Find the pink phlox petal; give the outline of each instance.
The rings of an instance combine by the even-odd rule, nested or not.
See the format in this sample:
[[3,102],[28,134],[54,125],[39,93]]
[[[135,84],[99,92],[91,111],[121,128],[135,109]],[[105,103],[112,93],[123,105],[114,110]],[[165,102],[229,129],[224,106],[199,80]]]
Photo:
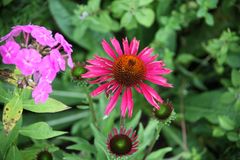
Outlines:
[[64,48],[63,49],[67,54],[71,54],[73,52],[72,47],[72,45],[68,43],[62,35],[58,33],[56,33],[55,36],[54,36],[57,42],[61,44],[60,45]]
[[36,50],[31,48],[32,49],[28,49],[24,48],[25,49],[21,49],[18,54],[16,60],[16,65],[22,73],[22,74],[26,76],[29,75],[33,74],[37,69],[37,68],[41,61],[41,57],[40,53]]
[[63,71],[64,71],[66,67],[66,63],[63,57],[59,51],[60,50],[54,49],[53,48],[50,52],[50,59],[52,63],[55,68],[56,71],[59,71],[61,69]]
[[16,57],[18,53],[20,50],[20,45],[17,43],[13,41],[7,41],[9,42],[5,42],[7,43],[1,46],[0,47],[0,53],[2,57],[3,63],[8,64],[14,64],[16,59]]

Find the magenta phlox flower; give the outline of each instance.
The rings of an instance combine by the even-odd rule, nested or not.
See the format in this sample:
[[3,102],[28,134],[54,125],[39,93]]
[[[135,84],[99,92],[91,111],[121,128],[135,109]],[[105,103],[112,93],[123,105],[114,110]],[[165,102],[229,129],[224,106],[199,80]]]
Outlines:
[[56,41],[55,40],[52,36],[52,32],[44,27],[36,27],[38,28],[34,28],[34,29],[31,33],[32,37],[34,37],[38,43],[39,43],[44,46],[47,46],[52,47],[56,45]]
[[59,50],[55,49],[54,49],[50,51],[50,59],[56,71],[60,71],[58,70],[62,69],[60,70],[64,71],[66,67],[66,63],[64,58],[63,57],[60,53]]
[[49,93],[53,92],[52,91],[52,88],[50,84],[48,82],[44,81],[40,81],[36,87],[34,89],[32,93],[32,95],[35,101],[35,103],[44,103],[48,98],[49,97]]
[[3,63],[8,64],[14,64],[15,62],[16,57],[20,49],[20,45],[17,43],[13,41],[8,41],[7,43],[2,46],[0,46],[0,53],[3,58],[2,57]]
[[59,43],[61,43],[59,44],[63,47],[64,51],[68,54],[71,54],[72,52],[72,45],[68,43],[62,35],[58,33],[56,33],[55,36],[56,41]]
[[[54,38],[51,31],[44,27],[30,24],[28,25],[19,25],[12,27],[12,30],[6,35],[0,38],[0,42],[6,41],[4,42],[6,43],[0,46],[0,54],[2,58],[3,63],[8,64],[14,64],[19,69],[21,73],[19,81],[23,83],[27,80],[31,79],[33,83],[27,84],[34,89],[33,97],[37,103],[39,102],[43,102],[47,99],[48,95],[52,90],[51,88],[50,90],[51,84],[60,70],[65,71],[66,67],[66,63],[69,67],[73,68],[73,63],[71,55],[73,51],[72,49],[72,45],[68,43],[65,39],[60,33],[56,33]],[[45,86],[46,89],[41,90],[40,88]],[[17,86],[21,87],[22,86],[26,87],[26,84]],[[41,92],[41,97],[36,95]]]
[[46,56],[42,59],[41,63],[40,63],[38,68],[41,75],[42,75],[42,79],[43,79],[49,83],[50,83],[54,80],[55,76],[56,78],[57,70],[55,70],[54,64],[52,62],[49,55],[47,56]]
[[23,75],[27,76],[32,74],[37,70],[37,66],[40,64],[41,60],[41,56],[37,50],[33,49],[21,49],[18,54],[17,56],[16,63],[17,68],[21,71]]

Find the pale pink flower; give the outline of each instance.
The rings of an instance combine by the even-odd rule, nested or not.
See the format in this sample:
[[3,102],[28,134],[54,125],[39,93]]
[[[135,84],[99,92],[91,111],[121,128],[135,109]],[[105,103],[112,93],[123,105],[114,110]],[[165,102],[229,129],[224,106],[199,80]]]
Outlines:
[[54,49],[50,51],[50,59],[56,71],[59,71],[60,69],[64,71],[66,67],[65,65],[66,65],[65,59],[63,57],[60,53],[59,50],[55,49]]
[[52,91],[52,88],[50,84],[45,81],[40,81],[36,87],[34,89],[32,93],[32,97],[34,98],[36,104],[37,103],[43,103],[48,99],[49,95],[49,93],[53,92]]
[[41,75],[42,80],[43,79],[49,83],[50,83],[54,80],[56,76],[58,71],[56,70],[55,69],[54,65],[51,60],[49,55],[48,55],[44,57],[38,67],[38,69]]
[[34,28],[31,33],[32,37],[36,39],[37,42],[44,46],[47,46],[52,47],[56,45],[56,41],[55,40],[52,36],[52,32],[44,27],[36,27],[38,28]]
[[171,73],[171,70],[164,67],[163,61],[156,61],[157,56],[151,56],[153,49],[147,47],[143,49],[140,53],[138,53],[139,43],[135,38],[131,41],[130,46],[127,39],[123,39],[123,50],[122,50],[118,41],[114,37],[111,42],[115,50],[104,40],[102,41],[102,45],[105,51],[112,60],[105,58],[97,56],[93,59],[88,61],[89,65],[85,65],[88,72],[82,75],[83,78],[96,78],[89,83],[96,84],[100,84],[100,86],[94,90],[90,95],[95,96],[105,91],[107,95],[108,94],[113,93],[108,104],[106,107],[105,114],[109,115],[110,113],[116,105],[119,98],[122,93],[121,114],[124,118],[128,109],[128,116],[131,117],[132,115],[134,105],[132,95],[132,89],[134,89],[138,92],[144,95],[144,96],[149,103],[157,109],[160,109],[159,103],[164,103],[162,99],[154,89],[145,83],[147,81],[157,84],[164,87],[172,87],[172,85],[167,82],[167,79],[163,78],[162,75]]
[[37,50],[33,49],[27,49],[23,48],[25,49],[21,49],[17,55],[16,62],[17,63],[15,63],[18,69],[20,70],[23,75],[27,76],[33,74],[37,69],[37,67],[41,61],[41,56],[38,52]]
[[16,57],[20,49],[20,45],[17,43],[13,41],[8,41],[7,43],[2,46],[0,46],[0,53],[2,57],[3,63],[8,64],[14,64],[15,62]]

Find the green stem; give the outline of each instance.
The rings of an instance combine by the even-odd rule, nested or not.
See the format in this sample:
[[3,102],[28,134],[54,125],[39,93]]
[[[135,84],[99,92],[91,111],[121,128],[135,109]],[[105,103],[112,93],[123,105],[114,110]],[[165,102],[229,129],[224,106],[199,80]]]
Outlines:
[[93,104],[93,102],[92,98],[88,92],[86,93],[88,100],[89,104],[89,108],[91,112],[93,120],[93,124],[94,124],[96,128],[98,128],[97,124],[97,120],[96,115]]
[[160,123],[157,128],[156,131],[155,138],[153,138],[148,149],[147,150],[145,155],[144,158],[144,160],[147,156],[148,155],[150,154],[154,146],[160,135],[161,129],[163,128],[164,124],[162,123]]

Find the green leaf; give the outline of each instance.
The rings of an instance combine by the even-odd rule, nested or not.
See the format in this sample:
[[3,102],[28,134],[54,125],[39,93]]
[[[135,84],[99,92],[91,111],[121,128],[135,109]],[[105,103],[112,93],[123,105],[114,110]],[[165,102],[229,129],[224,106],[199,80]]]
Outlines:
[[172,149],[171,147],[165,147],[167,148],[162,148],[158,150],[153,152],[146,157],[146,160],[155,160],[159,159],[160,160],[164,158],[165,154],[173,150]]
[[138,6],[145,6],[153,2],[153,0],[139,0],[138,2]]
[[185,116],[187,120],[195,122],[201,118],[205,118],[209,121],[213,123],[218,123],[218,118],[216,118],[220,115],[226,115],[226,114],[233,119],[234,119],[240,116],[239,112],[236,112],[234,108],[230,105],[222,104],[221,100],[219,100],[219,96],[220,98],[225,92],[220,90],[216,90],[214,91],[210,91],[199,94],[192,94],[190,95],[185,97],[185,105],[184,103],[185,109]]
[[66,133],[68,132],[58,131],[54,131],[47,123],[43,122],[38,122],[33,124],[32,124],[28,126],[24,127],[19,131],[20,133],[21,134],[28,137],[35,139],[46,139],[54,137],[65,134]]
[[108,159],[106,160],[110,160],[110,159],[107,149],[105,142],[106,142],[106,137],[92,124],[91,123],[91,128],[94,135],[94,145],[95,145],[97,150],[96,154],[97,160],[107,159],[106,158]]
[[153,10],[149,8],[142,8],[138,10],[137,10],[135,14],[135,16],[138,22],[139,23],[144,26],[146,27],[150,27],[153,24],[155,16]]
[[69,141],[75,142],[76,144],[69,146],[66,148],[69,149],[81,151],[85,151],[89,152],[94,153],[96,152],[95,147],[92,145],[86,140],[82,138],[78,137],[71,137],[63,136],[65,137],[61,137],[58,139]]
[[100,9],[100,2],[102,1],[98,0],[89,0],[88,3],[88,7],[92,8],[91,9],[91,11],[96,11]]
[[22,100],[20,96],[16,95],[5,105],[3,113],[3,124],[5,132],[8,133],[13,129],[17,122],[21,117],[23,109]]
[[7,92],[3,86],[3,85],[0,81],[0,94],[1,92],[0,97],[0,102],[5,103],[6,103],[10,100],[10,96],[8,92]]
[[[69,36],[72,34],[73,28],[71,21],[71,16],[72,14],[67,10],[66,5],[63,4],[61,0],[48,0],[49,6],[49,8],[53,16],[53,17],[58,25],[65,34]],[[64,3],[71,3],[68,1]],[[73,7],[72,10],[74,9]]]
[[38,113],[53,113],[63,111],[71,108],[67,106],[61,102],[57,100],[51,98],[47,98],[49,99],[43,104],[35,104],[34,100],[28,100],[23,102],[24,109],[30,111]]
[[182,53],[184,54],[180,54],[177,58],[177,62],[184,64],[188,64],[194,60],[195,58],[192,54],[188,54]]
[[139,110],[137,114],[130,120],[132,121],[126,122],[126,128],[130,128],[134,129],[139,123],[141,116],[141,110]]
[[223,129],[219,127],[215,127],[212,134],[213,134],[214,137],[220,137],[224,136],[225,132],[225,130],[223,130]]
[[17,146],[14,145],[12,146],[11,147],[9,150],[5,160],[22,160],[22,156],[21,153],[17,147]]
[[205,21],[209,26],[213,26],[214,24],[214,20],[212,15],[208,13],[205,15]]
[[133,18],[133,16],[130,12],[126,12],[122,17],[121,19],[121,23],[120,21],[122,27],[127,27],[130,23]]
[[22,123],[21,118],[17,123],[16,125],[11,132],[7,135],[6,135],[2,129],[3,128],[1,124],[0,125],[0,145],[1,143],[0,152],[0,157],[4,157],[7,152],[8,151],[10,146],[16,142],[18,135],[19,132],[18,132],[20,128]]
[[239,87],[240,85],[240,72],[236,70],[232,70],[231,77],[232,84],[236,87]]
[[228,130],[233,130],[235,127],[235,122],[227,116],[218,116],[218,120],[221,127],[224,129],[230,131]]
[[229,132],[228,134],[227,132],[227,137],[229,141],[235,142],[239,140],[240,138],[238,134],[239,133],[233,132]]

